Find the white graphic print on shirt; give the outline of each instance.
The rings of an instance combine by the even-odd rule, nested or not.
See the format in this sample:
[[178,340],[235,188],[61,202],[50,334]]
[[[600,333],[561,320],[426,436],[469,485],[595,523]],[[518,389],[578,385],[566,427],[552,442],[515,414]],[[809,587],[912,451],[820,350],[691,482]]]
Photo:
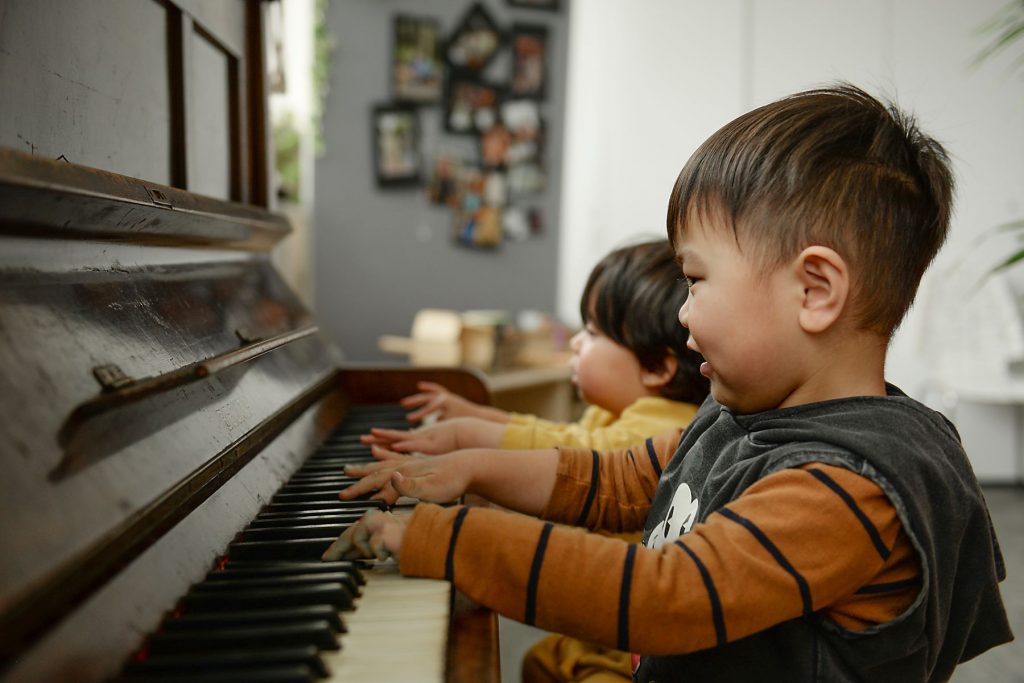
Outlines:
[[686,483],[682,483],[676,491],[671,504],[665,517],[652,531],[645,543],[646,547],[655,549],[667,542],[673,541],[691,529],[697,516],[699,505],[699,501],[693,496],[689,487]]

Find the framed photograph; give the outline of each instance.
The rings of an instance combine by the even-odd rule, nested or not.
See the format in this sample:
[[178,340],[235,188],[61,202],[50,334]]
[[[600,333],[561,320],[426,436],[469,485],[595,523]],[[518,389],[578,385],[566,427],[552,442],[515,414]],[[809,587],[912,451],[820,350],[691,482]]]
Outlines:
[[419,184],[421,180],[421,157],[419,141],[419,124],[417,110],[410,105],[376,105],[372,111],[372,131],[374,168],[377,185],[381,187],[388,187]]
[[507,0],[507,5],[514,7],[549,10],[550,11],[558,11],[559,7],[559,0]]
[[445,49],[446,60],[455,69],[479,72],[492,60],[502,45],[502,32],[493,18],[482,4],[474,3],[453,30]]
[[547,45],[548,31],[546,27],[538,25],[515,24],[510,34],[510,40],[513,60],[511,82],[509,88],[510,95],[516,97],[544,99],[547,77]]
[[442,45],[439,22],[435,19],[396,15],[393,24],[392,78],[392,98],[399,102],[422,103],[438,103],[442,97],[444,68],[442,57]]
[[482,82],[473,77],[469,77],[455,73],[449,76],[446,89],[444,113],[445,129],[451,133],[462,134],[479,134],[489,130],[498,123],[501,92],[498,86]]

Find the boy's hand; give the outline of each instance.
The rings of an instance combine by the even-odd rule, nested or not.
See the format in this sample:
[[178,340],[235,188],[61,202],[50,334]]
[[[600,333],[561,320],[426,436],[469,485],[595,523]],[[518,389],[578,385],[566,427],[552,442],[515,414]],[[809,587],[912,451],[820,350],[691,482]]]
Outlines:
[[443,420],[463,416],[471,416],[476,414],[477,405],[470,401],[450,392],[441,385],[430,382],[420,382],[416,385],[420,392],[404,398],[400,401],[401,406],[406,409],[417,408],[406,416],[409,421],[418,421],[429,415],[436,414],[439,420]]
[[370,500],[381,500],[390,506],[401,496],[407,496],[428,502],[443,503],[454,501],[466,492],[472,480],[472,457],[468,457],[466,452],[454,452],[447,455],[425,458],[399,454],[374,446],[374,454],[381,462],[347,466],[344,470],[347,475],[361,479],[339,493],[340,500],[348,500],[373,492]]
[[458,439],[459,421],[468,418],[460,418],[410,430],[372,428],[370,434],[360,436],[360,440],[363,444],[384,446],[391,450],[405,452],[414,451],[430,455],[450,452],[459,448]]
[[477,418],[461,417],[411,430],[403,430],[372,428],[370,435],[363,435],[359,438],[363,444],[384,446],[394,451],[408,452],[413,451],[429,455],[446,453],[465,448],[498,448],[500,444],[505,425]]
[[333,561],[343,559],[353,559],[362,557],[383,560],[393,557],[399,559],[407,522],[407,518],[375,510],[371,510],[345,531],[341,535],[322,555],[322,561]]

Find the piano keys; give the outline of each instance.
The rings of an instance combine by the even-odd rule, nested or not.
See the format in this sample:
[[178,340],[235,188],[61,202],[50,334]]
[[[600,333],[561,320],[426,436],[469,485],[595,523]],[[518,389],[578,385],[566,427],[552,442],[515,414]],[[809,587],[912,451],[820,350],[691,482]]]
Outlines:
[[377,501],[340,501],[336,493],[351,481],[341,473],[344,465],[373,461],[368,449],[357,440],[371,426],[406,427],[402,409],[358,405],[236,538],[204,580],[193,586],[117,678],[117,683],[192,680],[198,670],[209,683],[256,680],[277,683],[314,683],[318,680],[359,681],[389,680],[430,683],[443,682],[451,586],[444,581],[400,578],[393,563],[319,562],[320,556],[335,538],[369,509],[385,507]]
[[[340,502],[332,491],[346,483],[337,466],[358,447],[352,434],[328,440],[341,424],[365,432],[366,415],[414,391],[418,380],[437,381],[480,403],[488,400],[480,377],[464,370],[389,368],[350,364],[277,274],[270,261],[270,248],[289,232],[285,219],[261,209],[211,199],[125,177],[0,149],[0,435],[0,540],[0,676],[6,681],[102,681],[137,674],[124,664],[153,633],[149,658],[160,652],[167,665],[199,641],[275,643],[244,661],[277,675],[341,670],[366,671],[344,645],[346,638],[367,639],[353,624],[372,623],[366,597],[405,591],[406,579],[377,568],[319,564],[319,551],[362,510]],[[495,616],[451,595],[447,629],[427,629],[448,634],[447,657],[437,665],[447,681],[496,680]],[[203,676],[224,676],[240,659],[230,647],[207,653]],[[401,651],[401,642],[380,643]]]

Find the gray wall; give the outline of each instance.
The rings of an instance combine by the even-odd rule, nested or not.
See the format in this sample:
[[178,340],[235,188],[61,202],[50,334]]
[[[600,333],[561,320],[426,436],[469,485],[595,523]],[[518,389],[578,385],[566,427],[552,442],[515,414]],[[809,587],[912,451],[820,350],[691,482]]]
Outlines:
[[[510,7],[502,0],[488,0],[483,3],[503,28],[515,22],[545,24],[549,30],[549,93],[541,108],[546,126],[545,164],[548,178],[547,191],[522,204],[539,207],[545,218],[545,232],[522,242],[506,242],[496,251],[471,250],[457,245],[451,240],[451,211],[428,203],[423,188],[379,190],[373,179],[369,113],[373,104],[390,100],[391,18],[398,13],[437,18],[446,36],[471,4],[468,0],[332,0],[326,22],[335,42],[324,121],[326,151],[316,167],[314,257],[316,311],[320,321],[351,360],[400,360],[377,350],[375,341],[380,334],[408,334],[415,311],[428,306],[457,309],[494,308],[516,312],[529,308],[553,312],[555,304],[568,23],[568,0],[558,13]],[[420,107],[423,154],[428,168],[436,152],[470,154],[476,147],[471,138],[443,133],[441,104]],[[510,63],[505,54],[488,67],[486,76],[505,76]]]

